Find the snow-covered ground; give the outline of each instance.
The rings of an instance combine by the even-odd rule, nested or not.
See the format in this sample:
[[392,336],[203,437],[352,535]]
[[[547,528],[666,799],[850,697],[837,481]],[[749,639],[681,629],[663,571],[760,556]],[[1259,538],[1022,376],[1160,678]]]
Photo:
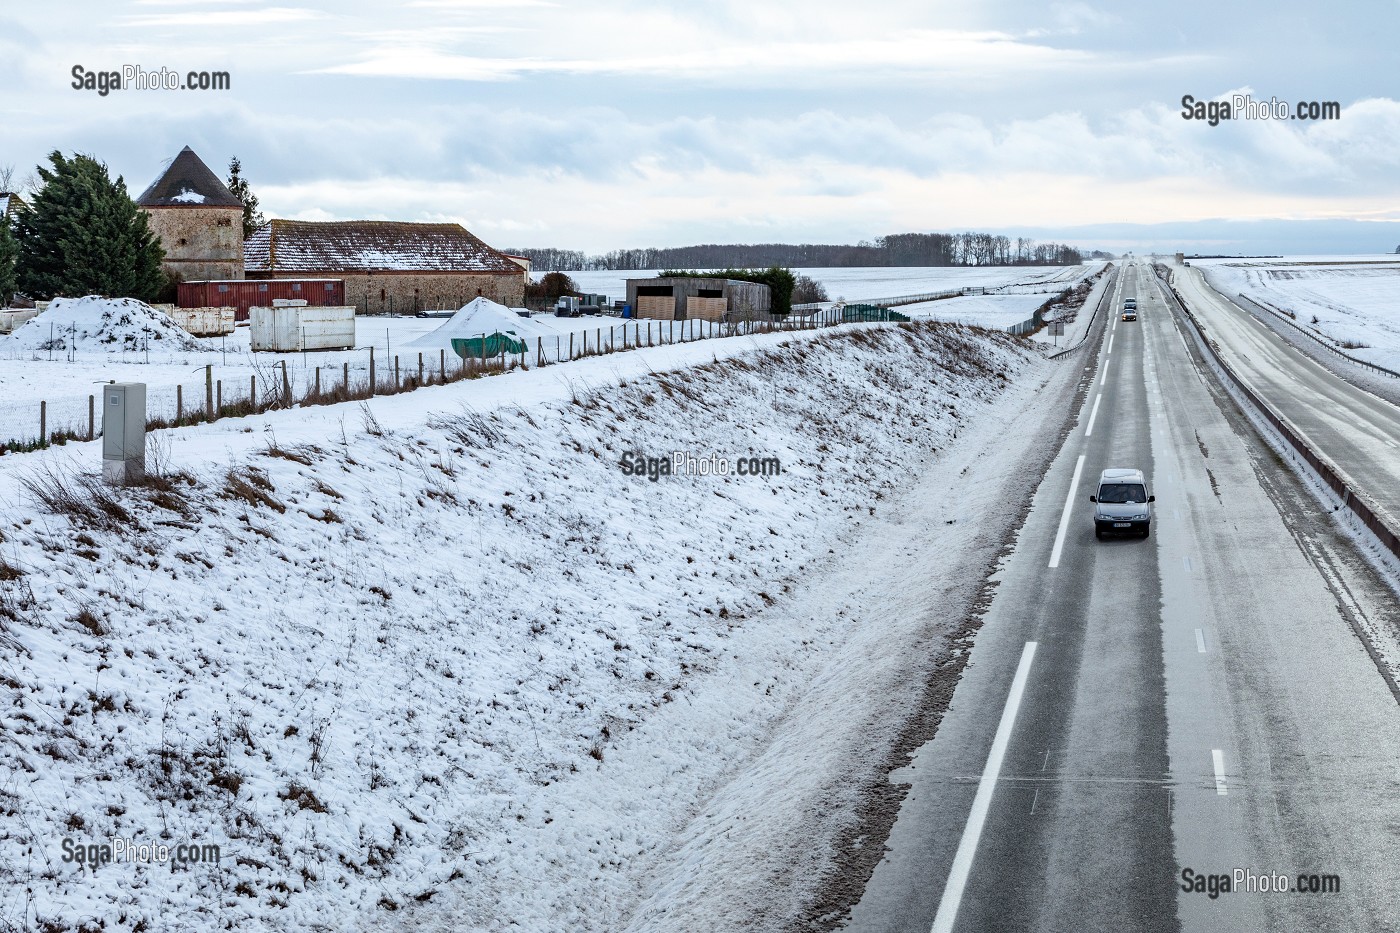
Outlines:
[[[860,301],[929,293],[968,287],[1005,287],[1018,284],[1038,289],[1062,288],[1096,272],[1103,267],[1103,262],[1095,261],[1076,266],[967,267],[874,267],[793,269],[794,273],[806,275],[823,284],[832,300]],[[658,271],[621,271],[603,270],[567,273],[584,292],[604,294],[614,299],[626,299],[626,279],[655,276]]]
[[894,309],[916,320],[934,320],[955,321],[984,327],[1002,329],[1029,319],[1035,310],[1047,300],[1047,294],[997,294],[965,296],[901,306]]
[[[383,930],[410,911],[456,929],[616,930],[650,892],[643,888],[735,757],[765,736],[795,690],[833,662],[868,625],[783,611],[794,588],[835,560],[861,521],[898,499],[910,470],[934,468],[970,436],[991,444],[1005,423],[984,414],[1026,371],[1049,365],[1011,338],[944,324],[916,329],[861,326],[649,349],[353,404],[278,412],[154,434],[151,459],[171,478],[166,488],[105,494],[72,478],[95,467],[99,445],[82,443],[0,458],[0,669],[9,694],[0,727],[0,926],[69,928],[94,917],[125,929]],[[216,843],[218,866],[103,865],[95,871],[62,861],[63,843],[100,843],[116,836],[139,843]],[[780,475],[628,477],[619,466],[627,451],[660,458],[680,449],[702,457],[779,457]],[[38,503],[33,484],[76,497],[58,513]],[[783,797],[790,776],[777,772],[770,793]]]
[[[340,383],[348,363],[352,380],[364,380],[368,371],[370,347],[374,347],[380,374],[389,371],[397,355],[404,373],[417,367],[420,352],[429,371],[441,364],[440,350],[408,345],[446,324],[445,319],[364,315],[356,318],[356,350],[297,353],[251,352],[247,326],[224,338],[195,338],[154,328],[162,339],[151,339],[139,320],[121,325],[119,340],[71,340],[63,335],[75,320],[70,313],[43,314],[10,335],[0,336],[0,441],[38,439],[41,400],[46,402],[49,429],[86,431],[89,395],[98,394],[97,384],[111,380],[147,383],[147,410],[153,416],[174,417],[177,405],[177,386],[182,386],[186,411],[204,404],[206,366],[213,366],[212,378],[222,382],[226,400],[247,398],[250,377],[257,376],[260,388],[277,382],[284,361],[295,390],[301,392],[313,383],[317,366],[327,389]],[[543,336],[546,357],[568,357],[571,334],[579,350],[586,336],[589,348],[602,344],[622,346],[624,328],[629,344],[635,341],[639,325],[608,317],[559,318],[549,314],[536,314],[528,322],[532,348],[537,334]],[[691,323],[708,333],[709,323]],[[449,348],[446,363],[455,361]],[[645,340],[646,321],[639,326]],[[654,339],[662,339],[659,324]]]
[[1213,287],[1232,298],[1240,293],[1294,315],[1296,322],[1346,349],[1351,356],[1394,369],[1400,369],[1400,257],[1390,255],[1346,257],[1287,257],[1276,260],[1192,260],[1192,266],[1200,267]]

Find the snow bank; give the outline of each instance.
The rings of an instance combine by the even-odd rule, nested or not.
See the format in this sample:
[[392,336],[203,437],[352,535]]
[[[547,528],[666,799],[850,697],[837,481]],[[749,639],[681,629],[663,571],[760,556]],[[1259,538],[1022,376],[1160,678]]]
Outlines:
[[435,330],[405,344],[413,349],[452,349],[452,340],[486,336],[499,332],[513,333],[522,338],[553,337],[557,332],[538,323],[529,318],[518,315],[513,309],[479,296],[464,306]]
[[1297,324],[1342,347],[1352,356],[1393,369],[1400,369],[1400,316],[1396,312],[1396,296],[1400,291],[1400,262],[1370,258],[1365,261],[1215,261],[1193,260],[1193,265],[1201,270],[1212,286],[1232,299],[1240,293],[1294,316]]
[[66,350],[75,347],[81,350],[105,349],[112,351],[185,351],[202,349],[201,344],[167,315],[136,299],[109,299],[95,296],[56,299],[41,313],[17,329],[7,338],[0,338],[0,349],[37,351]]
[[[623,377],[590,389],[551,368],[333,408],[275,413],[255,419],[163,433],[171,469],[189,469],[166,489],[121,491],[112,501],[67,479],[77,504],[49,515],[28,497],[5,503],[0,573],[0,670],[9,694],[0,715],[0,900],[0,926],[71,928],[95,916],[146,929],[377,930],[416,920],[458,930],[620,930],[648,893],[641,884],[743,747],[758,743],[801,685],[841,648],[837,620],[781,611],[800,578],[845,551],[844,540],[873,509],[896,509],[911,470],[926,469],[1004,389],[1033,352],[1006,336],[935,325],[844,328],[676,371]],[[114,837],[145,843],[219,845],[218,864],[81,866],[62,862],[63,843],[94,844]],[[782,472],[769,476],[629,476],[619,468],[625,453],[662,457],[680,449],[702,457],[778,457]],[[625,739],[667,711],[686,727],[630,756]],[[91,444],[7,459],[0,472],[91,453]],[[543,401],[501,389],[563,379],[570,384]],[[706,343],[666,349],[709,356]]]

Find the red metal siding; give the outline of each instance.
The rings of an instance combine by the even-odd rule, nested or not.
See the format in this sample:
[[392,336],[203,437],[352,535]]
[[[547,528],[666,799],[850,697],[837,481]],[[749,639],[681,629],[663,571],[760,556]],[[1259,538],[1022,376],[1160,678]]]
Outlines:
[[345,306],[343,279],[270,279],[190,282],[180,283],[178,287],[177,305],[182,308],[233,306],[236,310],[236,321],[247,321],[252,306],[270,306],[274,299],[302,299],[312,306]]

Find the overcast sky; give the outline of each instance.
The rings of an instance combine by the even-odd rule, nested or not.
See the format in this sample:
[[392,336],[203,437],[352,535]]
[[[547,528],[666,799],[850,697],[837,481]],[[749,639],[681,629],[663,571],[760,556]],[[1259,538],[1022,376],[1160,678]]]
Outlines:
[[[1332,4],[1187,0],[1132,10],[1124,3],[761,0],[408,0],[400,3],[227,0],[7,3],[0,14],[0,161],[25,174],[52,148],[95,154],[138,195],[186,143],[221,175],[236,153],[269,216],[314,219],[456,220],[497,246],[558,246],[587,249],[708,242],[849,242],[902,231],[1068,231],[1086,224],[1102,240],[1132,239],[1121,224],[1178,224],[1173,230],[1210,232],[1203,220],[1314,221],[1400,221],[1400,0]],[[1209,99],[1234,92],[1265,99],[1340,101],[1340,121],[1204,123],[1181,118],[1181,96]],[[71,88],[75,64],[96,72],[130,66],[229,71],[228,91],[123,91],[104,96]],[[1379,248],[1394,249],[1397,224],[1372,225]]]

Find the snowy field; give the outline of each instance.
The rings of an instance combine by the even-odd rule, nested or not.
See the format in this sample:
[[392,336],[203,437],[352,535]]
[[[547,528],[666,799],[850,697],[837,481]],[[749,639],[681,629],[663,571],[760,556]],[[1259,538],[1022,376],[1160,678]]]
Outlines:
[[[1014,286],[1045,290],[1058,290],[1100,270],[1104,263],[1095,261],[1076,266],[969,267],[894,267],[793,269],[794,273],[807,275],[824,285],[831,299],[855,302],[973,287],[1000,288]],[[583,292],[604,294],[613,299],[626,299],[626,279],[655,276],[657,270],[645,271],[589,271],[568,273]]]
[[1371,256],[1341,257],[1287,257],[1276,260],[1192,260],[1193,267],[1200,267],[1213,287],[1232,298],[1240,293],[1294,315],[1297,323],[1340,345],[1361,345],[1345,348],[1350,355],[1393,369],[1400,369],[1400,257],[1382,254]]
[[[1032,398],[1044,362],[1021,342],[952,325],[914,329],[866,326],[659,347],[352,404],[280,412],[155,433],[169,488],[103,493],[72,478],[96,464],[98,444],[79,443],[0,458],[0,655],[8,696],[0,727],[0,929],[70,929],[98,917],[111,929],[619,931],[644,908],[648,879],[679,871],[681,886],[703,866],[716,907],[694,906],[720,929],[740,929],[747,906],[817,884],[819,871],[777,883],[767,865],[780,835],[804,865],[830,857],[831,822],[855,807],[848,781],[811,765],[851,734],[866,748],[898,730],[913,661],[930,653],[890,651],[942,616],[859,609],[878,594],[853,590],[853,603],[785,612],[790,593],[839,570],[853,533],[879,509],[899,518],[901,488],[956,453],[950,476],[964,475],[1005,427],[990,406]],[[808,722],[820,730],[801,747],[802,767],[780,766],[756,790],[766,802],[739,826],[699,810],[732,775],[733,763]],[[218,865],[64,864],[61,844],[111,840],[219,845]],[[618,466],[624,453],[665,454],[779,457],[777,476],[626,477]],[[709,842],[765,827],[751,864],[714,864],[723,844],[677,859],[680,834],[694,821]],[[828,715],[778,724],[810,684],[836,691]],[[877,680],[891,684],[869,721],[873,700],[849,701]],[[24,482],[46,477],[50,499],[70,504],[46,508]],[[920,517],[920,528],[977,530],[938,516]]]
[[[347,363],[353,381],[368,378],[369,348],[374,346],[379,373],[391,371],[396,355],[405,374],[416,369],[420,352],[428,369],[437,370],[443,358],[437,347],[410,346],[444,325],[444,319],[363,315],[356,319],[356,349],[300,353],[250,352],[248,327],[239,327],[227,338],[194,338],[181,334],[180,346],[171,346],[172,340],[152,340],[135,330],[111,346],[81,340],[73,351],[38,348],[63,327],[51,329],[43,316],[30,323],[34,332],[0,336],[0,442],[38,438],[41,401],[47,401],[48,428],[86,431],[89,395],[99,394],[98,383],[111,380],[147,383],[149,414],[171,416],[176,412],[177,386],[182,386],[186,411],[203,405],[206,366],[213,366],[213,380],[222,381],[225,401],[247,398],[250,378],[256,376],[260,387],[277,383],[284,360],[295,391],[301,392],[314,383],[317,366],[326,389],[340,384]],[[537,346],[535,336],[542,336],[546,358],[568,357],[571,333],[578,350],[587,336],[588,347],[622,345],[624,324],[612,317],[561,318],[541,313],[524,322],[532,349]],[[628,342],[634,342],[638,331],[636,323],[625,326]],[[450,348],[446,350],[447,366],[457,361]]]
[[1047,300],[1046,294],[993,295],[965,296],[901,306],[894,309],[916,320],[936,320],[953,321],[985,327],[1002,329],[1029,319],[1035,310]]

